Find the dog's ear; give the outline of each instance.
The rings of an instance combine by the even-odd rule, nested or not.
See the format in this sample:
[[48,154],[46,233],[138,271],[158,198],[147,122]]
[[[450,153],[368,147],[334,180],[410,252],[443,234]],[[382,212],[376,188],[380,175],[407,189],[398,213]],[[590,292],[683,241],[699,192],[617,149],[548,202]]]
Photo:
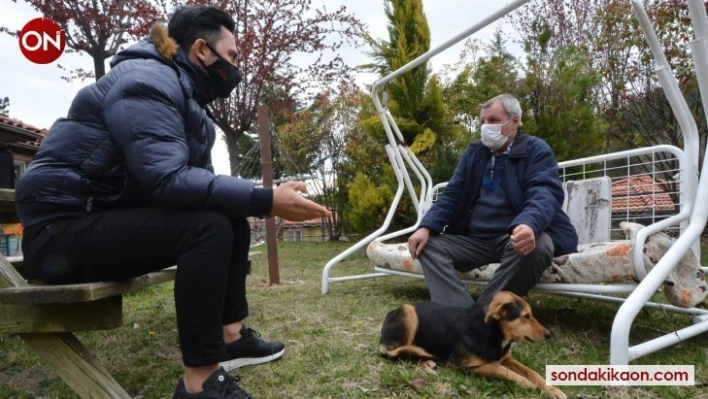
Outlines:
[[494,296],[486,309],[484,321],[486,324],[492,319],[499,320],[506,317],[510,320],[517,319],[522,308],[523,300],[516,295],[510,292],[501,291]]
[[505,303],[501,301],[497,300],[493,300],[488,307],[485,315],[484,322],[487,323],[492,319],[498,320],[502,318],[505,312],[504,307]]
[[489,307],[487,312],[485,316],[485,323],[488,323],[491,319],[500,320],[504,318],[509,321],[516,319],[520,316],[520,309],[518,305],[515,301],[505,302],[498,301],[494,301]]

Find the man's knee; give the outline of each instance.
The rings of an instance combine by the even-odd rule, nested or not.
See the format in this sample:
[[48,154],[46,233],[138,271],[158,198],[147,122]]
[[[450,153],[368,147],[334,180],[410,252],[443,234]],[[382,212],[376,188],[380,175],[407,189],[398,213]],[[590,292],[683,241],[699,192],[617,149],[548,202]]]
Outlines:
[[247,237],[250,238],[251,231],[251,227],[250,223],[247,219],[243,218],[244,219],[232,219],[230,220],[234,237],[237,238],[243,238]]
[[550,264],[553,258],[554,251],[555,249],[554,244],[550,236],[546,233],[542,233],[539,237],[536,242],[536,248],[532,253],[533,255],[542,259],[548,264]]
[[515,257],[519,257],[519,260],[524,263],[531,263],[541,265],[545,268],[551,264],[553,257],[554,249],[554,245],[551,238],[547,233],[542,233],[536,240],[535,249],[530,253],[524,256],[519,254],[513,246],[510,240],[507,244],[507,254],[511,253]]
[[435,252],[445,251],[448,246],[449,248],[450,243],[446,236],[440,235],[431,235],[428,240],[421,254],[421,255],[427,251],[428,249],[430,253]]
[[198,222],[195,231],[196,238],[208,239],[209,241],[223,243],[229,243],[226,245],[231,245],[234,236],[232,220],[225,214],[220,212],[208,210],[199,210],[193,216]]
[[420,254],[420,258],[421,264],[428,263],[427,261],[431,259],[434,263],[440,256],[445,256],[444,245],[443,240],[441,236],[430,236],[427,243],[423,249]]
[[542,233],[536,240],[536,245],[533,251],[524,257],[525,261],[533,263],[543,269],[547,268],[552,262],[554,250],[554,245],[551,238],[547,233]]

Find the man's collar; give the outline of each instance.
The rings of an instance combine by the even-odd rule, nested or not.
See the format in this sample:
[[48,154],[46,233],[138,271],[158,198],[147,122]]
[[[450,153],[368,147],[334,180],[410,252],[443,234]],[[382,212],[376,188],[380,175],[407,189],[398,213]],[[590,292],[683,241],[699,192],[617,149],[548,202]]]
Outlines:
[[503,153],[504,154],[508,154],[510,152],[515,140],[514,140],[510,143],[509,144],[506,149]]
[[503,152],[499,154],[492,150],[490,150],[494,156],[507,155],[509,154],[516,139],[509,143],[509,144]]

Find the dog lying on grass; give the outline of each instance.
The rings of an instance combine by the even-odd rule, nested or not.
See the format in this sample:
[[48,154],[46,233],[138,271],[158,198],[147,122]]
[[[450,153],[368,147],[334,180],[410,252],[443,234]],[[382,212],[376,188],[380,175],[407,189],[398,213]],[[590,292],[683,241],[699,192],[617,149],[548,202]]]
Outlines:
[[454,307],[431,302],[424,302],[412,305],[407,303],[387,315],[382,326],[379,350],[381,355],[393,359],[404,358],[417,359],[420,366],[426,369],[433,369],[438,362],[451,367],[471,369],[474,373],[484,376],[502,378],[513,382],[522,387],[530,389],[539,388],[552,398],[563,399],[567,396],[558,389],[547,384],[544,378],[512,357],[511,344],[518,340],[541,342],[549,338],[552,334],[534,318],[527,302],[511,292],[502,291],[496,294],[488,304],[477,302],[469,308]]

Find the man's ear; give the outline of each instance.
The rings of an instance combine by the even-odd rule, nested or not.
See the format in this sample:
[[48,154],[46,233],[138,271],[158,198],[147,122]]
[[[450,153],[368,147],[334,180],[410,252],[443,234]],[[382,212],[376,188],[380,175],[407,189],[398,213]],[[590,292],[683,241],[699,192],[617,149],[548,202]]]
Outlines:
[[206,44],[205,40],[200,38],[195,41],[192,46],[192,51],[194,51],[195,56],[201,60],[206,65],[208,54],[210,50]]

